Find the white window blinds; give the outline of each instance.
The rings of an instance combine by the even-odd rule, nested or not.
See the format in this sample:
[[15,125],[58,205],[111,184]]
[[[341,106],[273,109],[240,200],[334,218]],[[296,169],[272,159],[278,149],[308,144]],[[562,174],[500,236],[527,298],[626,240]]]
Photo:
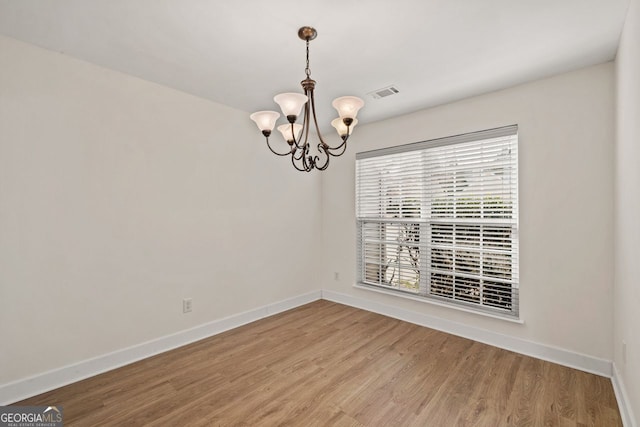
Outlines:
[[517,125],[357,154],[356,164],[356,211],[358,230],[358,279],[361,284],[375,286],[510,316],[518,317],[518,238]]

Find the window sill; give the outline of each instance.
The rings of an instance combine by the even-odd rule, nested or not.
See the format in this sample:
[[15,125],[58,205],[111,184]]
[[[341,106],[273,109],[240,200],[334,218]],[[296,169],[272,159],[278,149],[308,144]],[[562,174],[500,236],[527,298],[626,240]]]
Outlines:
[[520,318],[516,318],[511,316],[495,314],[466,308],[455,304],[450,304],[433,300],[416,295],[388,290],[383,289],[378,287],[361,284],[354,284],[353,287],[356,288],[401,298],[420,302],[448,308],[473,314],[519,324],[524,324],[524,320]]

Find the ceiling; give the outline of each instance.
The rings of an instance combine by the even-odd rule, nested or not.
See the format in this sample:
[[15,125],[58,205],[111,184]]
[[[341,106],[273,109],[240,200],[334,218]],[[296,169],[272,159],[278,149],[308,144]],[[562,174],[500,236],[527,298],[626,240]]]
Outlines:
[[[297,36],[297,29],[304,25],[314,26],[319,34],[310,46],[311,76],[317,81],[316,92],[319,121],[328,123],[337,114],[330,107],[331,99],[343,95],[356,95],[366,100],[359,116],[360,122],[371,122],[613,59],[615,55],[629,0],[368,0],[328,0],[303,2],[299,0],[54,0],[0,0],[0,34],[24,41],[205,98],[248,112],[278,108],[271,98],[279,92],[302,91],[298,83],[304,78],[305,45]],[[376,100],[367,94],[389,85],[396,85],[399,94]]]

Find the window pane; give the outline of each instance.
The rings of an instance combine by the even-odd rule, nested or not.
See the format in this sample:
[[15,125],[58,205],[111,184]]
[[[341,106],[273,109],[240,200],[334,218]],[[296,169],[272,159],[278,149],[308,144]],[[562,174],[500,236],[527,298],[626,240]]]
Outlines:
[[517,315],[518,268],[517,193],[517,127],[513,126],[389,149],[357,156],[356,171],[356,213],[359,226],[359,280],[365,283],[455,302],[469,306],[485,307],[493,311],[499,310]]

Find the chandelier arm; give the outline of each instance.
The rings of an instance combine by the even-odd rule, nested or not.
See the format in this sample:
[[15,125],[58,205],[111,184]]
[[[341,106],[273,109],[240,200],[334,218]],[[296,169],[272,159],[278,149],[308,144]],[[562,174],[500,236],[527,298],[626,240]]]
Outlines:
[[295,133],[293,129],[293,123],[291,123],[291,133],[293,136],[293,143],[296,147],[298,150],[302,150],[304,147],[304,143],[303,145],[301,138],[303,134],[304,136],[305,130],[305,123],[303,118],[302,123],[302,132],[301,130],[300,135],[296,140],[296,136]]
[[[302,125],[302,129],[300,135],[297,140],[294,130],[294,123],[291,123],[291,131],[293,138],[293,142],[298,149],[302,149],[306,144],[308,140],[309,126],[309,102],[308,99],[304,106],[304,112]],[[304,94],[309,96],[308,91],[305,87],[304,90]],[[304,136],[304,143],[301,138]]]
[[327,169],[329,165],[329,157],[327,157],[327,161],[325,163],[322,167],[316,167],[319,171],[323,171]]
[[309,99],[312,99],[313,95],[313,89],[305,89],[305,93],[308,97],[307,103],[305,105],[305,110],[304,125],[305,133],[303,145],[308,146],[309,130],[310,132],[311,124],[310,115],[312,111],[312,104],[310,104]]
[[298,150],[300,154],[298,157],[292,156],[296,161],[303,161],[304,157],[305,157],[304,152],[305,151],[299,150]]
[[271,152],[279,156],[286,156],[293,153],[292,152],[291,149],[289,152],[283,153],[279,153],[277,152],[270,146],[269,139],[267,136],[266,139],[267,145]]
[[296,160],[300,160],[299,159],[295,159],[293,155],[291,156],[292,164],[296,170],[303,172],[308,172],[309,170],[301,168],[296,164]]
[[[293,138],[293,144],[297,149],[301,150],[304,148],[304,144],[298,144],[301,142],[299,136],[297,140],[296,137],[294,128],[294,124],[296,123],[291,123],[291,134]],[[301,135],[304,131],[304,120],[303,123],[303,128],[301,132],[300,131]]]
[[311,156],[308,156],[309,150],[309,145],[305,143],[304,148],[304,154],[302,158],[303,164],[304,167],[306,171],[311,171],[309,170],[313,169],[313,164],[309,162],[306,161],[311,160]]
[[[322,170],[321,167],[318,166],[318,161],[319,163],[320,157],[317,155],[313,157],[313,159],[312,164],[315,169]],[[329,162],[325,162],[325,164],[327,163]]]
[[[306,162],[306,154],[308,151],[308,147],[302,147],[302,149],[298,150],[292,145],[291,160],[293,165],[296,170],[303,172],[309,172],[314,167],[312,166],[310,167]],[[300,151],[300,156],[298,157],[295,156],[296,151]]]
[[315,126],[318,137],[323,147],[330,147],[324,140],[320,131],[319,128],[316,115],[314,91],[312,89],[310,92],[310,100],[312,113]]
[[305,113],[303,118],[303,122],[304,142],[302,143],[303,147],[308,145],[308,139],[310,127],[310,111],[309,96],[313,94],[312,90],[309,94],[309,90],[305,88],[304,90],[305,94],[308,98],[307,102],[305,105]]
[[[320,167],[316,162],[316,168],[320,171],[327,169],[330,159],[330,154],[326,147],[319,143],[318,146],[318,150],[326,156],[326,159],[324,163]],[[319,156],[315,156],[318,161],[320,160]]]
[[310,39],[308,37],[306,40],[306,62],[305,73],[308,79],[309,77],[310,79],[311,70],[310,72],[309,53],[309,43]]
[[314,165],[311,156],[302,156],[302,158],[297,161],[301,162],[302,168],[298,167],[299,166],[293,165],[300,171],[305,172],[309,172],[313,170]]
[[[328,147],[327,150],[328,154],[332,155],[330,156],[338,157],[342,155],[346,152],[347,142],[348,137],[343,140],[343,141],[340,145],[334,148],[335,147]],[[340,150],[341,149],[343,150],[338,154],[332,152]]]

